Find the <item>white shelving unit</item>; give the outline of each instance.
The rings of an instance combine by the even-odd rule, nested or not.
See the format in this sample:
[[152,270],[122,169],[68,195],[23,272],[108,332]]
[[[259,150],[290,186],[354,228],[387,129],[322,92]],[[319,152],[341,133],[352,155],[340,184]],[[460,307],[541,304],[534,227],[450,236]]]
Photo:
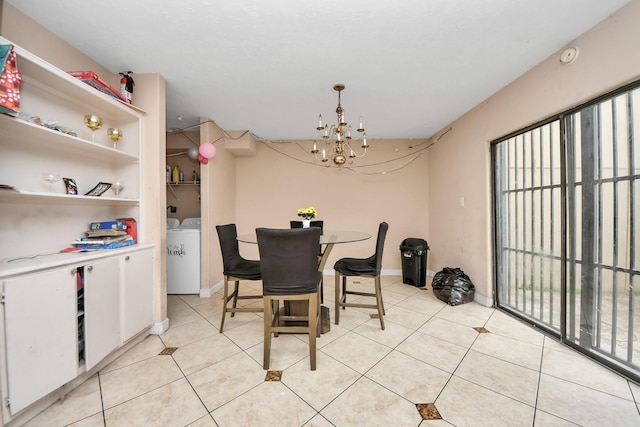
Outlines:
[[[17,117],[0,114],[0,184],[12,186],[16,190],[0,190],[0,286],[0,381],[2,424],[35,413],[67,388],[77,385],[105,363],[121,348],[148,331],[153,321],[153,245],[141,244],[118,249],[79,253],[59,253],[87,230],[91,222],[128,217],[136,219],[139,236],[145,226],[141,218],[142,171],[141,166],[142,129],[145,113],[137,108],[114,99],[15,45],[19,71],[24,75],[21,90],[21,114]],[[120,182],[125,185],[118,198],[110,189],[98,197],[83,195],[100,182]],[[75,179],[78,195],[66,194],[63,181],[51,184],[44,179],[44,173]],[[103,120],[103,127],[94,134],[82,123],[86,114],[99,115]],[[105,133],[110,126],[122,129],[124,137],[114,146]],[[72,130],[76,135],[53,130],[38,123],[36,117],[45,122],[56,121],[57,125]],[[11,43],[0,37],[0,44]]]
[[[24,50],[16,45],[18,67],[23,76],[21,92],[21,115],[17,118],[0,114],[0,184],[15,186],[17,191],[0,190],[0,235],[11,245],[0,245],[0,272],[5,268],[1,260],[52,252],[68,247],[71,241],[82,236],[90,222],[125,217],[140,218],[141,173],[140,162],[143,111],[114,99]],[[97,197],[84,195],[99,182],[117,182],[123,182],[125,187],[117,198],[110,190]],[[45,172],[74,179],[78,187],[78,195],[67,195],[63,180],[51,184],[44,179]],[[94,134],[82,123],[85,114],[95,114],[103,118],[103,127]],[[60,126],[73,130],[77,136],[53,130],[33,122],[35,117],[47,122],[54,121]],[[124,136],[114,148],[106,133],[108,127],[121,128]]]

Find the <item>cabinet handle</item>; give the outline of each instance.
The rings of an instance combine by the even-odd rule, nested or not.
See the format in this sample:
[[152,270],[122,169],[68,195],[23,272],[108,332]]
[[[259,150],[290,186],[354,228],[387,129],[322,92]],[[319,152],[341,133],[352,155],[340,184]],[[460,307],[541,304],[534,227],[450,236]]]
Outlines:
[[129,261],[130,260],[130,256],[125,256],[125,261]]
[[93,266],[88,266],[87,269],[88,271],[92,271],[93,270]]
[[77,274],[77,270],[78,269],[74,268],[72,269],[71,269],[70,273],[72,274],[70,275],[75,275]]

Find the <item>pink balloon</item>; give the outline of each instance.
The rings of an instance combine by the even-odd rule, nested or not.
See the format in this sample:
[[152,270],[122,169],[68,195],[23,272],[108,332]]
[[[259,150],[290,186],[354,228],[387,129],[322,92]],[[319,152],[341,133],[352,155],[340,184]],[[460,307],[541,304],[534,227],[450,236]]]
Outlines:
[[204,158],[209,159],[215,156],[216,152],[216,150],[215,146],[211,143],[207,143],[200,144],[199,150],[200,156],[201,154]]

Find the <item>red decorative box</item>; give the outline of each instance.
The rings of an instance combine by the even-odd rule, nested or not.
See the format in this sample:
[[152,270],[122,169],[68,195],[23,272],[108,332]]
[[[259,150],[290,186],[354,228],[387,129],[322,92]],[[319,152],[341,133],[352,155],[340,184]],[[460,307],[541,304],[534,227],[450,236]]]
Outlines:
[[120,221],[125,223],[127,227],[127,234],[132,238],[134,243],[137,243],[137,224],[135,219],[133,218],[118,218],[117,221]]
[[67,73],[73,76],[106,94],[111,96],[115,98],[120,101],[127,103],[124,97],[120,94],[120,92],[107,83],[102,79],[93,71],[71,71]]

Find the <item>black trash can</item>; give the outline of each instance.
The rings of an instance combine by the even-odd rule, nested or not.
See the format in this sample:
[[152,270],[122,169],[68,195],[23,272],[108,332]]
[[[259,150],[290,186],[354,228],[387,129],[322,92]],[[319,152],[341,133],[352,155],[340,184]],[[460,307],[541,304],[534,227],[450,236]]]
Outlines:
[[429,248],[426,240],[418,238],[407,238],[401,242],[400,248],[402,261],[402,267],[403,283],[419,287],[425,287],[426,275],[427,253]]

